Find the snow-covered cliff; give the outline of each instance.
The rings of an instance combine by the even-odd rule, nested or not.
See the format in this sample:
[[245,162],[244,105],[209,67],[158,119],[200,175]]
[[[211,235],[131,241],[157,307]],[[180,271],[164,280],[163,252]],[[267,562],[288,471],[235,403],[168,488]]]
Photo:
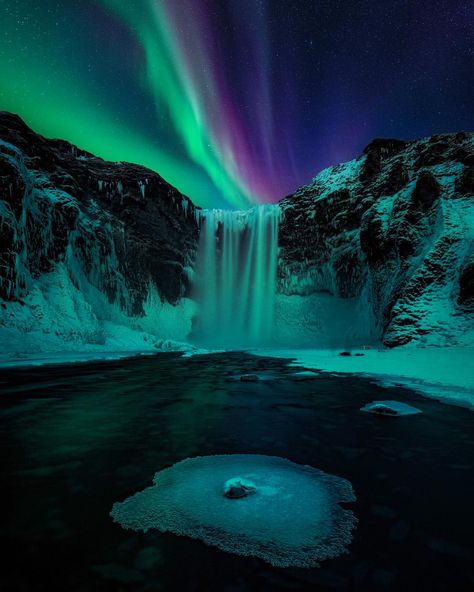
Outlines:
[[[28,128],[17,116],[0,112],[0,354],[87,349],[139,350],[168,347],[167,340],[184,341],[190,337],[197,304],[191,300],[190,284],[196,261],[200,225],[194,204],[155,173],[140,166],[123,163],[108,163],[61,140],[46,140]],[[277,289],[274,310],[273,343],[278,346],[301,347],[339,347],[383,342],[387,346],[410,344],[462,345],[474,343],[474,135],[460,133],[435,136],[418,141],[374,140],[360,158],[322,171],[311,183],[280,202]],[[245,290],[235,262],[235,292]],[[216,232],[216,249],[221,249],[222,228]]]
[[[319,307],[320,311],[311,318],[316,330],[327,340],[336,331],[346,331],[345,341],[361,343],[382,339],[386,346],[395,346],[411,342],[442,345],[473,343],[474,336],[474,136],[468,132],[435,136],[417,141],[374,140],[359,159],[323,170],[312,182],[281,202],[279,285],[282,319],[292,316],[292,307],[304,309],[307,315]],[[326,311],[334,316],[326,321],[322,317]]]
[[75,349],[84,345],[117,349],[145,349],[165,339],[184,340],[191,328],[192,303],[188,300],[189,270],[194,259],[198,233],[193,203],[155,173],[140,166],[122,163],[108,163],[63,141],[47,140],[36,134],[14,115],[0,112],[0,354],[21,351]]

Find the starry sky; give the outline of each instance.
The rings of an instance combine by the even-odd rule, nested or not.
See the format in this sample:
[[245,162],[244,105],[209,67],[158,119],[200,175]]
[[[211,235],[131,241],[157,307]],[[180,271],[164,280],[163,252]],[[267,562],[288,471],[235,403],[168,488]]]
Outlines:
[[47,137],[62,137],[106,159],[133,162],[149,166],[203,207],[246,208],[256,203],[276,201],[312,179],[320,169],[356,157],[373,137],[417,138],[435,133],[472,129],[474,94],[471,0],[17,0],[0,0],[0,109],[18,113],[30,126]]

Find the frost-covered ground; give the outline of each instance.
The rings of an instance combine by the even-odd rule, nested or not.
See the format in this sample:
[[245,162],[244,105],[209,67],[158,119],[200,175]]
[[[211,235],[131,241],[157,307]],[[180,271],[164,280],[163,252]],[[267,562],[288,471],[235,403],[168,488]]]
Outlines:
[[[293,365],[333,372],[366,375],[373,377],[381,384],[385,386],[402,385],[415,390],[422,394],[439,400],[445,403],[454,404],[474,409],[474,347],[412,347],[406,346],[392,349],[370,349],[352,352],[352,356],[340,356],[341,350],[325,349],[307,349],[255,350],[253,354],[294,359]],[[363,356],[355,356],[354,353],[363,353]]]
[[204,352],[187,343],[170,340],[156,340],[150,343],[145,340],[147,336],[143,334],[129,332],[134,339],[126,343],[110,339],[100,346],[89,344],[78,346],[76,350],[53,351],[31,351],[26,353],[14,351],[0,353],[0,368],[28,366],[39,366],[49,364],[68,364],[120,359],[166,352],[182,352],[188,356]]
[[80,289],[73,285],[64,265],[58,265],[56,270],[41,277],[26,297],[21,301],[3,302],[0,308],[0,366],[13,366],[34,364],[85,361],[96,359],[111,359],[161,351],[187,351],[193,347],[184,342],[190,330],[194,304],[188,299],[183,299],[175,306],[162,301],[154,289],[150,288],[148,299],[144,306],[144,315],[140,317],[129,316],[117,306],[108,302],[104,294],[85,281]]
[[130,350],[126,351],[99,351],[95,352],[87,351],[65,352],[48,353],[0,355],[0,368],[9,368],[39,366],[54,364],[70,364],[100,361],[115,360],[143,355],[150,355],[157,352],[152,350],[144,351],[135,351]]

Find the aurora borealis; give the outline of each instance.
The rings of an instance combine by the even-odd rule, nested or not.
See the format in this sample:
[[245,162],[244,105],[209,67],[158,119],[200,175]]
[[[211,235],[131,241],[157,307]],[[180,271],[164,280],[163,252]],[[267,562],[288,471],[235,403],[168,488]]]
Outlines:
[[363,0],[352,2],[337,0],[87,0],[79,2],[62,0],[1,0],[0,5],[0,109],[18,113],[32,128],[49,137],[62,137],[106,159],[136,162],[152,168],[202,206],[243,208],[254,203],[275,201],[308,181],[323,167],[355,157],[374,136],[411,138],[472,127],[472,5],[466,0]]

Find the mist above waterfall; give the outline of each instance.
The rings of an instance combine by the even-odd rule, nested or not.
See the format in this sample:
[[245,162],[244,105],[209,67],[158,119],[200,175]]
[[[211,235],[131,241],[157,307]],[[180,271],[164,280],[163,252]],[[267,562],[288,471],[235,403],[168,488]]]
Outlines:
[[227,347],[245,347],[251,345],[269,345],[272,340],[277,268],[279,208],[274,205],[261,205],[252,209],[241,211],[211,209],[200,212],[201,229],[193,295],[198,304],[198,312],[192,337],[193,341],[212,346]]

